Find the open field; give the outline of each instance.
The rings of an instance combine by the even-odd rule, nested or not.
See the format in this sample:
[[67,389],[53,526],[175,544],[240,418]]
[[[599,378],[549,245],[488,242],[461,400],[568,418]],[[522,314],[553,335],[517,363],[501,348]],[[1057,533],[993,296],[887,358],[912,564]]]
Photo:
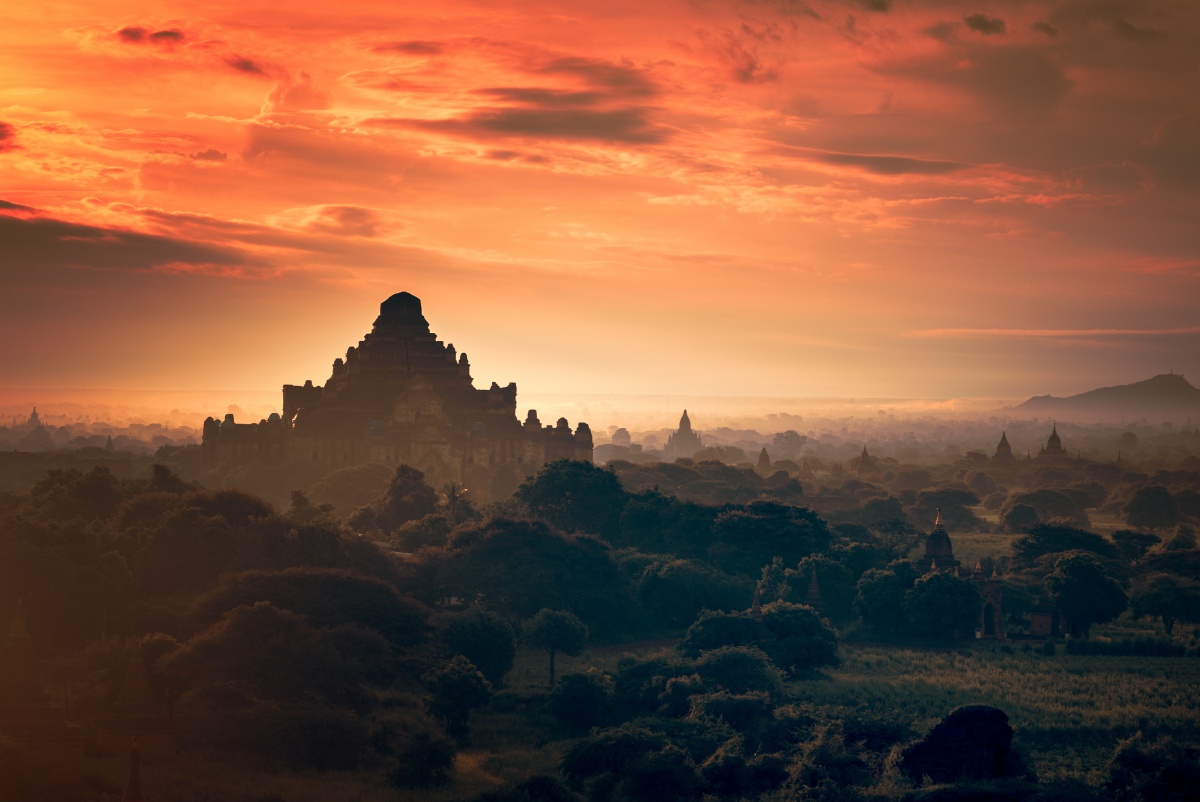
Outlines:
[[1053,656],[985,644],[962,650],[935,651],[873,646],[853,646],[843,649],[843,665],[828,672],[830,679],[795,683],[796,696],[815,704],[843,707],[849,711],[887,711],[922,732],[954,708],[967,704],[988,704],[1007,712],[1019,743],[1025,749],[1043,781],[1072,777],[1095,783],[1117,741],[1140,729],[1149,735],[1172,734],[1195,738],[1200,731],[1200,701],[1194,691],[1200,681],[1200,661],[1187,658],[1091,657],[1060,654]]
[[[1185,658],[1092,657],[1065,655],[1060,647],[1054,657],[1001,644],[973,643],[961,648],[940,650],[853,644],[842,647],[842,664],[822,678],[790,683],[792,701],[834,717],[883,717],[924,732],[954,708],[968,704],[992,704],[1008,713],[1020,748],[1026,752],[1042,781],[1075,778],[1097,785],[1117,741],[1139,730],[1153,736],[1166,734],[1192,741],[1200,740],[1200,660]],[[187,751],[174,760],[144,759],[142,775],[148,797],[188,802],[220,797],[242,802],[317,802],[330,799],[364,802],[404,799],[416,802],[447,802],[471,798],[506,781],[554,771],[571,741],[563,738],[539,699],[547,687],[547,655],[523,648],[503,690],[487,710],[473,714],[470,739],[458,754],[454,778],[447,787],[423,790],[389,788],[379,772],[272,773],[219,756]],[[593,649],[577,657],[559,656],[556,665],[559,675],[590,669],[613,670],[623,654],[673,652],[670,640]],[[118,799],[128,765],[123,758],[89,763],[89,775]],[[230,797],[229,788],[243,789]]]

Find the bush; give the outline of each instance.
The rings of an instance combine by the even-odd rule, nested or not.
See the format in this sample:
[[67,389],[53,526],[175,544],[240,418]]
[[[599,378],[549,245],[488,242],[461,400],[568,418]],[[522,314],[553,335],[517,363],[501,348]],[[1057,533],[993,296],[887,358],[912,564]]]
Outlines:
[[762,691],[775,696],[783,691],[783,675],[763,651],[754,647],[725,647],[705,653],[696,663],[696,672],[706,684],[721,687],[734,694],[741,694],[753,691]]
[[758,622],[747,613],[703,610],[688,629],[677,649],[686,656],[695,658],[704,652],[723,647],[752,645],[758,642],[762,634]]
[[763,692],[754,692],[743,694],[732,694],[726,691],[721,691],[714,693],[691,696],[691,718],[722,719],[736,730],[743,731],[759,719],[770,715],[773,705],[769,695]]
[[1135,802],[1139,800],[1178,800],[1191,799],[1200,785],[1200,750],[1176,744],[1169,737],[1147,742],[1140,732],[1120,743],[1107,764],[1108,776],[1106,787],[1118,802]]
[[608,773],[620,774],[630,762],[646,754],[660,750],[667,746],[667,739],[661,734],[642,727],[626,725],[620,728],[602,731],[579,741],[568,751],[562,762],[562,770],[570,780],[578,781]]
[[926,775],[936,783],[948,783],[1006,778],[1026,778],[1029,772],[1020,756],[1011,747],[1013,731],[1004,712],[996,708],[983,705],[959,707],[950,713],[919,742],[903,752],[901,768],[911,781],[919,784]]
[[763,608],[762,626],[768,635],[761,643],[762,647],[776,665],[793,675],[812,668],[837,665],[839,661],[836,635],[809,606],[775,602]]
[[613,713],[613,681],[608,675],[593,671],[563,676],[549,696],[549,709],[558,721],[569,729],[578,732],[583,732],[607,722]]

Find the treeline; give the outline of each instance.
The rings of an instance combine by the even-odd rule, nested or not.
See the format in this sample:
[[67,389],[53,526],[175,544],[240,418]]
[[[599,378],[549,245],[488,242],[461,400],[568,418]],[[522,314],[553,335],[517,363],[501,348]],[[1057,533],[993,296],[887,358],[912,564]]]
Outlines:
[[[562,799],[772,798],[825,798],[836,789],[877,787],[887,776],[911,787],[936,771],[911,755],[918,733],[885,722],[853,721],[807,709],[788,693],[787,681],[839,663],[839,637],[916,638],[943,644],[978,627],[980,600],[976,582],[946,573],[921,574],[906,560],[916,531],[889,520],[830,524],[809,509],[769,498],[709,505],[684,501],[653,488],[630,491],[614,471],[563,460],[522,484],[512,501],[482,510],[454,483],[435,490],[406,465],[393,472],[382,494],[343,522],[332,508],[296,491],[284,511],[240,491],[203,489],[159,465],[143,480],[120,481],[106,471],[51,471],[27,494],[8,494],[0,504],[0,621],[9,621],[22,598],[49,685],[76,719],[94,723],[117,693],[132,650],[141,649],[154,688],[173,711],[182,745],[253,755],[265,765],[374,772],[400,787],[443,783],[452,773],[455,751],[470,740],[472,714],[502,697],[519,643],[545,651],[550,679],[556,655],[638,638],[680,638],[677,657],[626,661],[614,673],[567,674],[529,704],[550,714],[561,738],[589,733],[561,764],[561,776],[540,781]],[[1042,526],[1016,538],[1008,561],[1015,600],[1044,592],[1081,632],[1134,604],[1137,613],[1193,621],[1192,607],[1150,604],[1171,580],[1191,600],[1200,551],[1166,548],[1155,535],[1132,532],[1111,541],[1079,529]],[[1014,756],[1003,772],[956,779],[1008,781],[1029,794],[1031,778]],[[535,798],[527,788],[498,792],[497,800]],[[873,743],[868,755],[846,744]]]

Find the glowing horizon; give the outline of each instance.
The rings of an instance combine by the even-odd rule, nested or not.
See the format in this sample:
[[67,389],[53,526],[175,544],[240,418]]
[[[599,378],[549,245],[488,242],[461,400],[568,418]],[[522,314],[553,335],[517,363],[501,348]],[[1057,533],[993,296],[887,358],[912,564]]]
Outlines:
[[283,383],[324,382],[332,361],[367,333],[383,299],[404,289],[420,297],[433,332],[470,355],[477,386],[515,381],[523,397],[596,395],[1018,399],[1045,393],[1063,396],[1168,372],[1199,377],[1200,114],[1193,97],[1200,64],[1200,8],[1186,2],[973,4],[936,0],[702,0],[642,4],[577,2],[547,12],[544,4],[447,1],[416,9],[365,1],[348,12],[318,6],[101,2],[6,8],[0,38],[0,237],[3,386],[200,391],[223,387],[275,393]]

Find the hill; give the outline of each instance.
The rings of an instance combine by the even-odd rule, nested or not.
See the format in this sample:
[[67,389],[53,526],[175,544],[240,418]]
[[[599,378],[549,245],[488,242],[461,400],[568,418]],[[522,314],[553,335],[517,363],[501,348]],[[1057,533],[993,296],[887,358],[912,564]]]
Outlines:
[[1184,421],[1189,417],[1200,418],[1200,390],[1193,386],[1180,374],[1167,373],[1131,384],[1100,388],[1079,394],[1061,398],[1048,395],[1033,397],[1015,407],[1018,411],[1062,417],[1101,419],[1116,418]]

